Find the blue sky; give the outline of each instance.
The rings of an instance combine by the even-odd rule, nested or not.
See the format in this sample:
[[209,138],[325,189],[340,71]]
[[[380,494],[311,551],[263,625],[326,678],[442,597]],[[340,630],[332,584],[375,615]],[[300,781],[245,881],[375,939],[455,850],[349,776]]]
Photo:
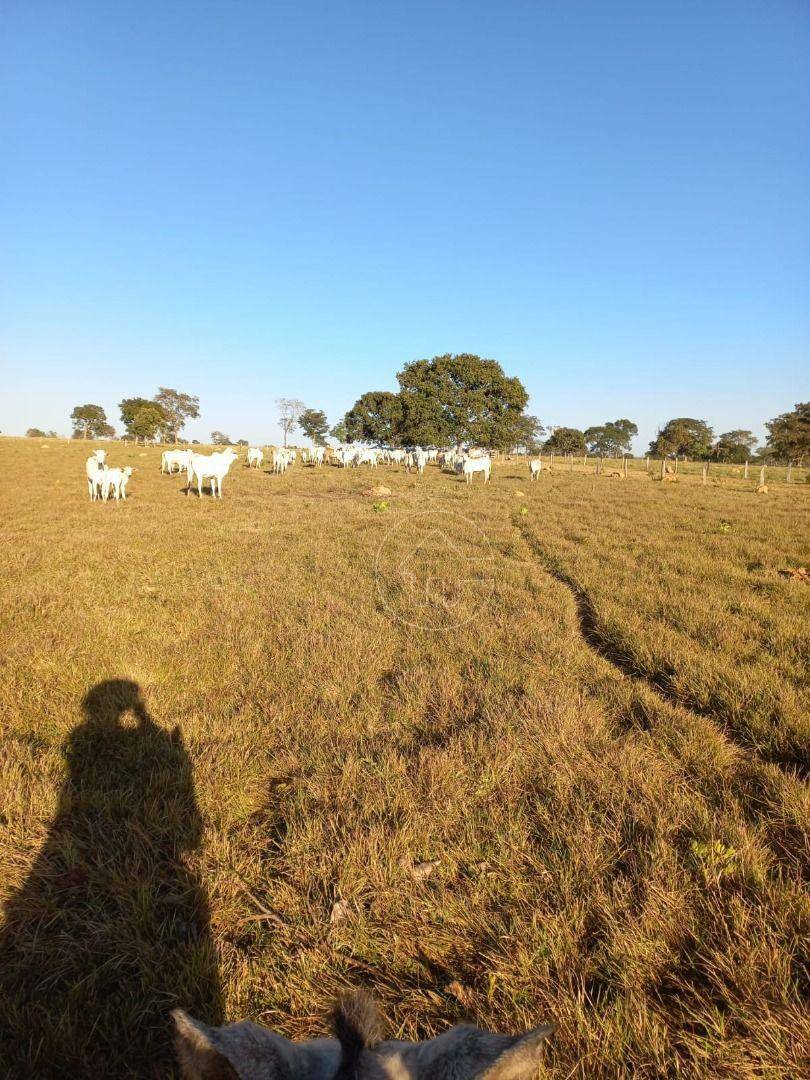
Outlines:
[[336,419],[367,389],[396,388],[395,373],[407,360],[463,350],[495,358],[524,381],[541,421],[581,427],[626,415],[640,425],[639,449],[670,416],[697,415],[721,431],[740,426],[761,433],[763,421],[807,398],[810,348],[810,6],[803,0],[642,0],[330,2],[53,2],[6,0],[0,4],[0,372],[0,431],[23,432],[29,424],[68,432],[72,405],[99,401],[115,424],[120,397],[153,394],[160,383],[200,395],[202,414],[188,435],[204,438],[214,428],[258,442],[276,438],[274,398],[293,395]]

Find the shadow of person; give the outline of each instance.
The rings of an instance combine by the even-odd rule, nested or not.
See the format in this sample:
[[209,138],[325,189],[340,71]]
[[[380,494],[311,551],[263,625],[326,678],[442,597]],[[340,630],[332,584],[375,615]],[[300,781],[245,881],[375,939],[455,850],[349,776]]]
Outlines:
[[191,764],[178,729],[168,733],[151,721],[135,682],[113,679],[94,686],[83,700],[85,719],[65,740],[66,776],[50,832],[23,885],[8,901],[0,937],[0,1074],[4,1077],[87,1077],[162,1076],[172,1068],[168,1012],[177,1004],[213,1023],[221,1022],[221,995],[205,892],[185,857],[199,846],[202,829],[194,791]]

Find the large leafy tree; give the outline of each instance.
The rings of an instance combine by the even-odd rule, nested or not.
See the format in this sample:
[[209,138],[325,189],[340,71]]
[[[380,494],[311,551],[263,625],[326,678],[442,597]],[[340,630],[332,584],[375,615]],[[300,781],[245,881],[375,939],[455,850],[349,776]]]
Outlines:
[[637,425],[627,419],[620,419],[602,425],[590,427],[585,430],[584,434],[589,452],[610,457],[630,452],[633,437],[638,433]]
[[794,410],[779,415],[765,425],[768,431],[766,443],[773,456],[799,464],[810,455],[810,402],[796,404]]
[[95,404],[85,404],[75,406],[70,416],[73,425],[74,437],[85,438],[94,438],[103,437],[108,434],[109,427],[105,411],[102,406]]
[[229,436],[222,432],[216,430],[211,432],[211,445],[226,446],[231,445],[231,440]]
[[161,408],[167,417],[167,433],[176,444],[180,432],[184,426],[187,419],[199,418],[199,398],[170,388],[159,387],[154,400]]
[[723,462],[742,463],[749,458],[757,442],[756,438],[750,430],[742,429],[735,429],[729,432],[721,434],[712,448],[712,456]]
[[[155,401],[140,397],[135,397],[122,400],[119,404],[120,416],[126,432],[128,436],[134,439],[140,438],[150,440],[156,438],[158,434],[165,435],[171,430],[171,422],[162,406]],[[137,425],[139,431],[135,431],[135,419],[139,412],[144,409],[148,410]],[[145,435],[145,429],[151,433]]]
[[493,449],[507,449],[515,445],[519,432],[520,421],[528,401],[528,394],[519,379],[507,377],[498,362],[471,354],[446,354],[429,359],[417,360],[407,365],[398,375],[403,411],[401,442],[405,444],[438,445],[450,442],[465,442]]
[[321,446],[325,444],[329,426],[326,414],[320,410],[310,408],[303,410],[298,417],[298,424],[305,436],[317,445]]
[[332,427],[329,433],[331,437],[341,444],[351,443],[345,422],[341,420]]
[[363,394],[345,416],[344,422],[349,439],[355,441],[383,444],[389,446],[400,446],[403,430],[403,401],[401,395],[387,391],[373,391]]
[[154,440],[160,436],[166,435],[166,417],[161,408],[154,402],[147,402],[134,411],[128,427],[128,432],[136,441],[139,439],[145,442]]
[[713,434],[713,430],[705,421],[692,418],[676,418],[669,421],[658,433],[657,437],[650,444],[649,451],[651,455],[664,457],[673,456],[705,459],[711,456]]
[[567,454],[583,453],[586,449],[585,434],[579,429],[568,427],[556,427],[543,446],[546,451]]

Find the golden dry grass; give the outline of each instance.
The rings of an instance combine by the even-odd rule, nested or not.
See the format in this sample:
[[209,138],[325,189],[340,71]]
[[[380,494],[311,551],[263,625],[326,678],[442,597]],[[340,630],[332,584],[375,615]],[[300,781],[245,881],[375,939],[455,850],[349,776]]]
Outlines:
[[[91,504],[85,494],[83,445],[2,439],[3,569],[0,887],[6,921],[0,932],[0,1073],[12,1076],[165,1076],[172,1071],[166,1019],[177,1003],[210,1020],[250,1017],[296,1038],[322,1031],[327,1003],[347,983],[374,988],[402,1036],[426,1036],[463,1017],[503,1031],[554,1021],[543,1077],[797,1077],[806,1067],[807,820],[806,584],[778,571],[807,564],[808,485],[772,483],[767,497],[731,474],[705,487],[689,470],[663,485],[635,463],[627,482],[561,463],[530,486],[526,466],[504,461],[487,490],[430,467],[422,479],[399,470],[291,469],[283,478],[234,466],[221,501],[182,496],[182,479],[159,476],[159,449],[112,446],[111,460],[136,465],[127,504]],[[384,508],[360,493],[380,480],[393,489]]]

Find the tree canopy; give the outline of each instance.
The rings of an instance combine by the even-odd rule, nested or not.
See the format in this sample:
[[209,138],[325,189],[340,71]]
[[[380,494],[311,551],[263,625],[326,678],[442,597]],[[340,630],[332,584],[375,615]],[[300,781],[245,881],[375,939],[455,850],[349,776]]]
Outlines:
[[620,419],[602,425],[589,427],[584,433],[585,438],[589,452],[609,457],[630,452],[632,439],[639,432],[636,424],[627,419]]
[[682,417],[670,420],[658,433],[657,437],[650,444],[649,453],[654,456],[668,457],[673,456],[705,459],[711,456],[713,433],[713,429],[703,420]]
[[349,437],[346,424],[342,419],[332,427],[329,433],[338,443],[345,444],[352,441]]
[[810,457],[810,402],[796,404],[794,410],[779,415],[765,425],[768,431],[766,443],[773,456],[799,464],[806,458]]
[[323,411],[309,408],[302,411],[298,417],[298,424],[305,436],[317,445],[325,445],[329,425],[326,415]]
[[94,438],[107,437],[114,432],[108,423],[105,411],[100,405],[94,404],[76,405],[70,415],[73,426],[74,437],[86,438]]
[[179,434],[188,419],[199,417],[199,398],[178,391],[170,388],[159,387],[154,399],[163,411],[167,419],[166,431],[171,437],[173,442],[177,442]]
[[381,444],[389,446],[400,446],[403,433],[403,421],[404,415],[402,395],[388,391],[371,391],[362,395],[350,410],[345,414],[344,422],[349,440]]
[[27,428],[26,436],[32,438],[44,438],[53,439],[58,437],[56,432],[52,430],[46,431],[35,427]]
[[225,446],[232,445],[230,437],[220,431],[216,430],[211,432],[211,445]]
[[568,454],[583,453],[586,449],[585,434],[579,429],[568,427],[556,427],[544,445],[544,450]]
[[[152,440],[159,434],[166,434],[170,429],[170,421],[162,406],[153,400],[140,397],[135,397],[122,400],[119,404],[120,416],[126,432],[129,437],[136,439]],[[136,418],[142,410],[146,410],[137,423]]]
[[758,441],[751,431],[746,429],[735,429],[729,432],[721,434],[712,448],[712,456],[722,462],[743,463],[750,457],[753,449]]
[[528,401],[528,394],[519,379],[507,377],[498,362],[472,354],[446,354],[429,359],[418,360],[406,365],[398,375],[403,411],[403,423],[400,440],[403,445],[441,445],[450,442],[463,442],[493,449],[508,449],[516,444],[521,433],[520,421]]

